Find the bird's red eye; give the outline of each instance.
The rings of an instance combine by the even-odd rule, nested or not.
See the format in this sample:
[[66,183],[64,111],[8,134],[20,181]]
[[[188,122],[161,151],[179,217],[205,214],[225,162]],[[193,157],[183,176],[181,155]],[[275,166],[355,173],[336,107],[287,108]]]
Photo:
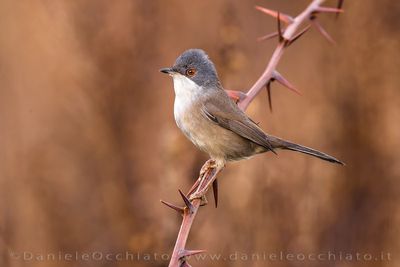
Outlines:
[[194,76],[196,74],[196,70],[194,68],[190,68],[186,70],[186,75],[190,77]]

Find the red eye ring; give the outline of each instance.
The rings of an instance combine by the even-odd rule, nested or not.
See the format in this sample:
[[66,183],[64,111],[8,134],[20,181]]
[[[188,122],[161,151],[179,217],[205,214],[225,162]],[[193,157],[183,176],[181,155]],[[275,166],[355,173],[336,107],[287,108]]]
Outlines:
[[196,73],[196,69],[192,68],[190,68],[186,70],[186,75],[190,77],[194,76]]

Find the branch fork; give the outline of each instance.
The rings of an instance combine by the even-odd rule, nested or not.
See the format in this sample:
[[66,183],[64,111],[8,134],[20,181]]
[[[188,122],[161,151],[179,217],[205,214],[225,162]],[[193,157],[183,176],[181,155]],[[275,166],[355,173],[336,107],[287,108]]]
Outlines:
[[[271,16],[277,20],[277,31],[258,38],[259,41],[266,40],[276,37],[279,37],[279,42],[266,68],[262,74],[246,94],[241,95],[240,99],[235,99],[239,107],[244,111],[248,106],[260,92],[266,86],[269,93],[269,100],[270,98],[270,89],[268,89],[269,84],[274,77],[273,76],[278,63],[284,52],[284,50],[296,41],[302,36],[313,26],[331,43],[335,43],[333,39],[330,36],[316,20],[318,14],[323,13],[330,13],[339,14],[345,12],[341,8],[343,4],[343,0],[339,0],[336,8],[321,6],[324,0],[313,0],[304,11],[294,18],[286,14],[268,9],[263,7],[257,6],[255,8],[263,13]],[[310,24],[300,30],[301,25],[308,22]],[[282,22],[286,24],[286,29],[281,27]],[[235,94],[231,92],[229,95],[235,96]]]

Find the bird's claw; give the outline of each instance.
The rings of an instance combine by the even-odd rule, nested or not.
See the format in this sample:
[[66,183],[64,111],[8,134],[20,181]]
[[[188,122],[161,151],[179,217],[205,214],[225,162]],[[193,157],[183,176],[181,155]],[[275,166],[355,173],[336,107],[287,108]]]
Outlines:
[[208,204],[208,201],[205,195],[204,196],[204,192],[200,191],[199,192],[195,192],[189,196],[189,200],[192,201],[196,199],[200,199],[201,201],[200,206],[204,206]]
[[201,198],[200,206],[204,206],[208,204],[208,201],[205,195],[204,194]]
[[203,177],[209,170],[214,168],[216,167],[216,163],[215,160],[211,159],[209,159],[202,167],[200,171],[200,177]]

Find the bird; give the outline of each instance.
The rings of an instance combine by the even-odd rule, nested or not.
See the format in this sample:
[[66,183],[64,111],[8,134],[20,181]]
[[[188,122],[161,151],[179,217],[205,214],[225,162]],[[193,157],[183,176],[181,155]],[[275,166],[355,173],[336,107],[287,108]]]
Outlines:
[[223,168],[227,162],[243,160],[260,153],[271,152],[277,154],[277,150],[287,150],[299,152],[333,163],[344,165],[344,163],[334,157],[320,151],[288,141],[278,137],[265,133],[252,119],[248,117],[228,95],[221,84],[214,64],[202,49],[190,49],[183,52],[176,60],[172,67],[159,69],[161,72],[172,76],[175,95],[174,104],[174,117],[178,127],[195,146],[209,155],[214,167]]

